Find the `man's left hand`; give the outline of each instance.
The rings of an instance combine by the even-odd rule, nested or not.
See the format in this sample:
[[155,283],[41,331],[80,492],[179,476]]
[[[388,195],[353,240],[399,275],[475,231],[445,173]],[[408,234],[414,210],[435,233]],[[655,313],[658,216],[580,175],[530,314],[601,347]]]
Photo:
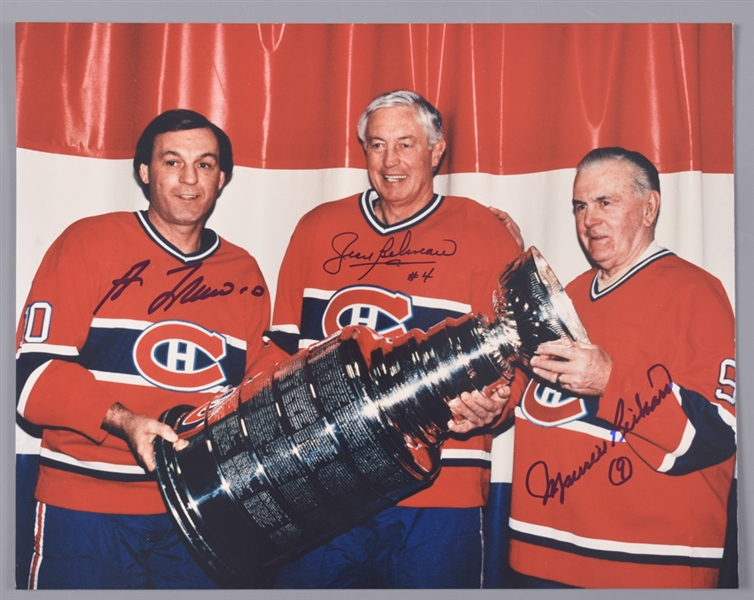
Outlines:
[[559,341],[541,343],[530,363],[534,374],[563,388],[583,396],[604,396],[612,369],[612,357],[596,345],[578,342],[570,343]]
[[502,385],[491,390],[487,389],[485,394],[477,391],[465,392],[448,403],[455,417],[449,421],[448,426],[449,430],[455,433],[465,433],[490,424],[501,414],[510,396],[510,386]]

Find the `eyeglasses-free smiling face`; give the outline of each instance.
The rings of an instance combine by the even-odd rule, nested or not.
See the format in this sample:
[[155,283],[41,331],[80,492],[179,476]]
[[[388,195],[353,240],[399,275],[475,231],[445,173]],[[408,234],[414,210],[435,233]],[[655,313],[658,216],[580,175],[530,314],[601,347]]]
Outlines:
[[415,107],[410,106],[397,106],[379,109],[370,116],[367,124],[365,146],[367,166],[370,182],[384,203],[383,212],[390,212],[404,219],[416,213],[430,201],[433,195],[433,174],[445,150],[445,141],[441,140],[429,149],[426,131],[417,119]]
[[608,278],[630,266],[642,253],[654,238],[654,223],[659,209],[660,197],[656,191],[651,191],[643,197],[637,197],[634,185],[635,167],[629,163],[613,160],[605,160],[585,168],[575,177],[572,201],[578,236],[586,252]]
[[174,236],[200,232],[209,215],[225,180],[225,175],[219,168],[219,145],[214,133],[208,128],[195,129],[162,133],[156,136],[150,164],[142,164],[139,173],[143,182],[149,185],[150,193],[149,218],[156,228],[169,240],[180,247],[174,240]]

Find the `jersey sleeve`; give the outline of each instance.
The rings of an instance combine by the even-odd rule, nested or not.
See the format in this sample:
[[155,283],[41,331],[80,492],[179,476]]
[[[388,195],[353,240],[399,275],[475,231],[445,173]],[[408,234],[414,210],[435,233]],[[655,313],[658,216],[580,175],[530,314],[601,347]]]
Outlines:
[[34,425],[72,429],[98,442],[108,435],[100,426],[107,410],[116,401],[104,391],[90,372],[78,363],[80,352],[86,340],[93,314],[99,300],[90,275],[95,266],[91,258],[94,254],[84,229],[78,224],[68,229],[48,250],[36,274],[19,323],[16,336],[17,412]]
[[267,332],[267,336],[278,346],[290,354],[296,353],[299,348],[301,316],[304,291],[301,282],[305,281],[306,257],[308,256],[307,241],[312,229],[313,216],[305,215],[299,222],[291,237],[279,270],[277,288],[271,329]]
[[600,400],[598,416],[610,423],[617,441],[624,439],[641,458],[655,470],[672,475],[681,475],[717,464],[731,457],[736,449],[734,322],[732,310],[722,286],[716,281],[680,290],[676,293],[677,302],[662,308],[667,322],[657,324],[657,329],[663,331],[653,343],[670,350],[665,352],[663,359],[640,362],[615,361],[605,395]]

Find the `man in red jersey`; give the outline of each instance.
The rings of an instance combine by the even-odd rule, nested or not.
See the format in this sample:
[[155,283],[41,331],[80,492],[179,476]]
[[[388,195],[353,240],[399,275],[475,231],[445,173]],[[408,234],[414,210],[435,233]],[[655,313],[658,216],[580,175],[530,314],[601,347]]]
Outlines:
[[261,337],[269,322],[271,300],[256,261],[246,251],[225,241],[205,225],[233,169],[232,147],[226,134],[200,114],[186,110],[170,110],[158,116],[147,126],[137,144],[133,167],[150,206],[138,213],[111,213],[81,220],[68,227],[48,250],[36,274],[17,333],[18,414],[43,428],[36,496],[37,501],[34,551],[29,582],[31,588],[182,588],[215,587],[214,583],[194,561],[169,519],[156,482],[152,441],[158,436],[183,447],[171,428],[157,420],[164,411],[180,404],[201,405],[226,385],[239,385],[246,374],[264,367],[268,350]]
[[716,587],[722,560],[727,521],[726,508],[733,475],[736,441],[734,315],[720,281],[655,243],[654,232],[660,208],[660,182],[656,167],[641,154],[618,148],[600,148],[589,153],[578,166],[572,199],[578,237],[594,268],[575,279],[566,289],[590,337],[590,344],[543,343],[530,363],[535,374],[517,406],[511,519],[511,566],[520,575],[519,586],[634,587]]
[[[433,187],[433,177],[445,150],[441,116],[435,107],[413,91],[396,91],[376,97],[363,113],[357,128],[365,153],[371,189],[357,195],[317,207],[302,218],[292,236],[279,275],[271,338],[293,353],[351,324],[367,325],[390,339],[411,329],[425,330],[449,317],[459,317],[471,312],[493,315],[492,293],[503,270],[521,252],[517,241],[489,210],[470,199],[436,194]],[[277,587],[395,587],[400,588],[481,587],[483,554],[481,513],[489,490],[490,434],[484,428],[499,416],[510,392],[506,386],[488,397],[479,393],[465,394],[449,403],[459,419],[448,424],[453,434],[443,445],[441,473],[430,486],[281,569]]]

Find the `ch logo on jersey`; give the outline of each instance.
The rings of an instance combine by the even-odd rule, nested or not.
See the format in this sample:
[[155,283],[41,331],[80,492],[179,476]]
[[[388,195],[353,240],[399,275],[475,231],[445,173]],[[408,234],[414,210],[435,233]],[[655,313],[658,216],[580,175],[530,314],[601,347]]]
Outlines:
[[219,362],[226,356],[226,341],[223,336],[191,323],[178,321],[163,321],[147,327],[134,344],[133,357],[136,368],[143,377],[158,387],[177,391],[188,392],[201,391],[226,382],[226,376]]
[[529,384],[521,402],[521,409],[528,420],[540,426],[552,427],[582,418],[587,412],[584,402],[581,398],[567,395],[560,390],[552,388],[532,380]]
[[391,292],[382,288],[370,286],[354,286],[338,291],[330,300],[323,314],[322,325],[325,336],[329,336],[348,325],[361,325],[366,326],[387,337],[393,337],[409,331],[405,323],[413,317],[413,309],[410,297],[398,292]]

